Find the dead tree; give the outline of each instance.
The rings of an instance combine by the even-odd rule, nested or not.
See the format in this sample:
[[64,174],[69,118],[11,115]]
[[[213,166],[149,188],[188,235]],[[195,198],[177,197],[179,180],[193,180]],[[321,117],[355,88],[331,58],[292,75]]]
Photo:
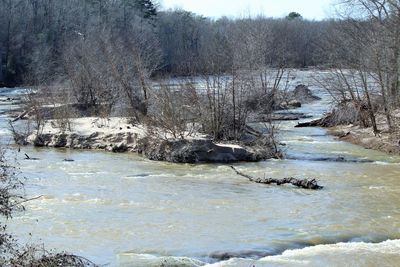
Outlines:
[[239,175],[248,179],[252,182],[263,184],[277,184],[275,185],[291,184],[298,187],[306,189],[317,190],[323,189],[323,186],[318,185],[316,179],[299,179],[291,177],[287,178],[280,179],[270,178],[257,178],[243,173],[237,170],[235,167],[231,166],[232,169]]

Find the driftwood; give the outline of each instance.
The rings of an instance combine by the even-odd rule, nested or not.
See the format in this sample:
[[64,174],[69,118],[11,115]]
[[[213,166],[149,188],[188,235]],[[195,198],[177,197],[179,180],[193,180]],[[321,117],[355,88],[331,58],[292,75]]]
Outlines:
[[248,179],[252,182],[263,184],[275,184],[279,185],[286,184],[291,184],[298,187],[306,189],[317,190],[321,189],[324,187],[319,185],[318,185],[316,180],[314,179],[309,180],[307,179],[299,179],[290,177],[290,178],[277,179],[271,178],[256,178],[238,171],[235,167],[231,166],[232,169],[239,175]]
[[295,127],[332,127],[338,124],[340,124],[339,123],[335,117],[336,117],[335,112],[337,111],[333,111],[324,115],[322,118],[307,122],[302,123],[298,123]]
[[25,154],[25,160],[39,160],[39,158],[33,158],[29,156],[29,155],[25,153],[24,156]]
[[335,126],[335,123],[332,117],[333,116],[329,114],[324,117],[323,118],[307,122],[302,123],[298,123],[295,127],[297,128],[306,127],[330,127]]
[[299,123],[295,126],[296,128],[307,127],[322,127],[321,124],[321,120],[323,119],[317,119],[319,120],[308,121],[310,122]]
[[25,111],[20,114],[14,119],[13,118],[12,122],[15,122],[19,120],[24,119],[26,115],[32,111],[33,110],[27,110]]
[[333,127],[339,125],[345,125],[352,124],[353,122],[358,120],[358,118],[353,115],[356,111],[353,112],[347,108],[342,108],[344,109],[335,109],[332,111],[324,115],[322,118],[308,122],[300,123],[296,126],[294,127]]

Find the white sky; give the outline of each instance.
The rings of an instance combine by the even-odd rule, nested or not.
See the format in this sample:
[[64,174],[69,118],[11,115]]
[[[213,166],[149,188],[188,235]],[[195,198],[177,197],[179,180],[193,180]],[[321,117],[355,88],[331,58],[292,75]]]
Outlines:
[[241,17],[251,15],[264,15],[268,17],[283,17],[293,11],[300,13],[304,18],[311,19],[320,19],[332,17],[331,6],[332,0],[160,0],[163,9],[176,8],[181,8],[207,17],[218,18],[222,16],[237,17]]

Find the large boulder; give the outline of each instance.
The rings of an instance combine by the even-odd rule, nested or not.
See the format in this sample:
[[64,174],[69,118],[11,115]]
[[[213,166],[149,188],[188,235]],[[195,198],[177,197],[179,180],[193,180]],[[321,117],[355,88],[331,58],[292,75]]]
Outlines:
[[139,143],[139,152],[151,160],[175,162],[176,163],[212,163],[216,162],[221,163],[225,163],[245,161],[257,161],[270,158],[275,157],[276,152],[272,146],[256,146],[250,147],[226,144],[215,144],[212,140],[206,139],[182,140],[163,140],[152,138],[144,138]]

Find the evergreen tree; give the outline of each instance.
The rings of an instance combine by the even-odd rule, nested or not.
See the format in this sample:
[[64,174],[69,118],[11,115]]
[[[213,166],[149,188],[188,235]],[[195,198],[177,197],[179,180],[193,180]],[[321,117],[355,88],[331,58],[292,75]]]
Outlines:
[[144,18],[147,19],[157,16],[157,11],[156,7],[151,0],[134,0],[135,4],[135,7],[142,13]]
[[289,20],[302,19],[302,17],[300,13],[294,12],[290,12],[286,18]]

